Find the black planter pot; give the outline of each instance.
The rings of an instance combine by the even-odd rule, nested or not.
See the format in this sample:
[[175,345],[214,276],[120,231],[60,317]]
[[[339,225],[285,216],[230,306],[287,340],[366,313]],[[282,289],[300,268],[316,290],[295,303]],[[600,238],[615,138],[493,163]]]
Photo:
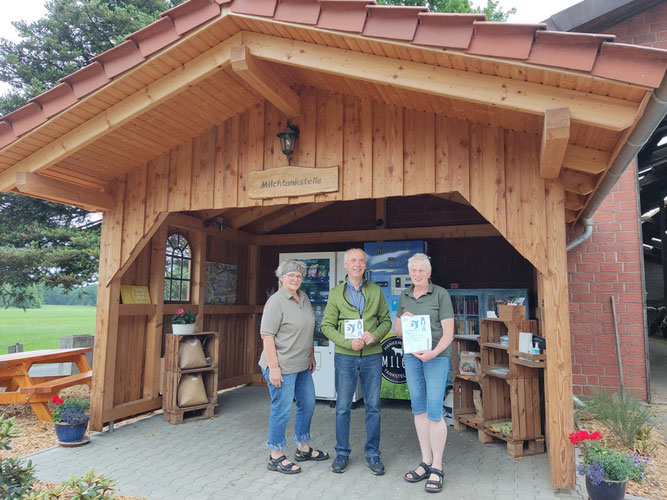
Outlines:
[[627,481],[603,481],[594,486],[586,475],[586,487],[590,500],[624,500]]

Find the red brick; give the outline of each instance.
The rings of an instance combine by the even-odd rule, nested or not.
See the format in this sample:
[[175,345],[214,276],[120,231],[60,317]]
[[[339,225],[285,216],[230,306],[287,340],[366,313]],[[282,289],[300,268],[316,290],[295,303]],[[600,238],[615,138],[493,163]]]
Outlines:
[[622,250],[622,245],[621,243],[613,242],[600,242],[598,246],[599,251],[604,252],[617,252]]
[[594,219],[596,223],[605,222],[613,222],[615,213],[610,211],[611,212],[601,212],[599,211],[595,213]]
[[615,363],[617,363],[617,357],[616,355],[608,354],[601,354],[597,356],[598,358],[599,365],[611,365]]
[[614,354],[616,353],[616,348],[615,344],[604,344],[596,343],[593,348],[593,353],[597,355],[601,355]]
[[582,313],[590,312],[591,313],[596,313],[601,312],[602,308],[600,304],[596,303],[580,303],[579,306],[579,311]]
[[663,41],[667,40],[667,31],[664,31],[656,33],[657,39],[659,41]]
[[[586,375],[597,375],[604,374],[604,367],[600,366],[596,364],[582,364],[582,373]],[[582,355],[583,357],[594,358],[596,356],[587,356]],[[581,356],[577,356],[578,359]]]
[[626,325],[626,333],[631,334],[643,334],[644,332],[644,327],[643,323],[641,324],[630,324]]
[[596,342],[596,336],[592,334],[580,333],[577,332],[574,336],[573,339],[573,343],[572,345],[580,343],[590,345]]
[[589,355],[593,352],[592,351],[591,345],[576,343],[575,343],[571,345],[571,352],[577,355],[577,359],[582,355]]
[[628,293],[634,293],[638,295],[639,295],[643,292],[642,287],[640,282],[626,282],[625,285],[625,291]]
[[637,209],[637,205],[636,201],[627,201],[625,202],[621,202],[620,205],[620,211],[623,212],[635,212]]
[[620,231],[620,224],[615,222],[601,222],[603,223],[598,223],[596,226],[596,231],[599,232],[616,232]]
[[587,377],[583,375],[574,375],[573,374],[572,379],[573,384],[578,384],[585,385],[587,382]]
[[614,202],[615,201],[624,201],[635,200],[635,193],[633,192],[627,192],[619,191],[612,194]]
[[601,263],[599,266],[599,271],[603,272],[612,273],[619,273],[623,271],[623,264],[621,263]]
[[656,34],[654,33],[646,33],[648,34],[638,35],[633,37],[633,43],[637,45],[649,45],[656,41]]
[[572,321],[576,323],[585,323],[594,322],[596,319],[596,315],[593,313],[587,312],[584,312],[580,313],[574,313],[570,316],[572,316]]
[[598,282],[615,282],[619,281],[618,274],[614,273],[606,273],[600,272],[595,274],[595,281]]
[[591,290],[590,289],[589,285],[585,283],[573,283],[568,286],[570,292],[577,293],[587,293]]
[[593,277],[596,276],[592,273],[576,273],[572,275],[572,278],[573,282],[584,282],[589,283],[593,281]]
[[590,286],[590,291],[596,293],[611,293],[612,291],[612,284],[610,283],[591,283]]
[[618,376],[619,371],[617,366],[615,365],[609,365],[605,366],[605,375],[616,376]]
[[641,282],[641,275],[637,273],[619,273],[618,276],[619,281],[622,281],[626,283],[630,283]]
[[590,252],[582,254],[582,263],[594,263],[603,262],[604,260],[604,254],[602,253],[593,253]]
[[[597,263],[582,263],[576,264],[576,273],[595,273],[601,270],[601,264],[596,262]],[[622,271],[620,268],[615,271]],[[623,267],[620,264],[619,267]]]
[[625,348],[625,354],[630,354],[641,355],[645,353],[645,349],[644,346],[632,346],[626,345]]
[[639,260],[639,254],[635,252],[622,252],[617,254],[617,257],[618,261],[623,262],[638,262]]
[[659,41],[652,44],[652,47],[657,48],[663,49],[667,49],[667,41]]
[[571,299],[571,303],[591,303],[595,302],[595,295],[591,293],[573,293]]
[[650,24],[650,31],[653,32],[660,32],[667,31],[667,22],[654,22]]
[[588,376],[587,378],[587,382],[589,386],[595,386],[599,385],[599,378],[596,376]]
[[639,262],[631,262],[627,263],[623,263],[623,271],[626,272],[637,272],[637,273],[641,272],[641,266]]
[[[635,242],[639,242],[638,228],[637,224],[633,223],[635,229],[633,232],[630,228],[622,230],[626,232],[618,232],[616,235],[616,241],[621,242],[628,242],[630,241]],[[623,223],[624,225],[627,223]]]
[[607,387],[619,387],[620,385],[620,380],[618,376],[615,377],[611,376],[603,376],[599,377],[600,384],[601,384]]
[[615,236],[613,232],[605,233],[598,232],[594,232],[592,236],[592,242],[598,243],[603,242],[611,242],[615,241]]
[[623,293],[625,290],[625,284],[621,282],[617,282],[619,283],[613,283],[613,291],[616,293]]
[[633,210],[621,211],[614,214],[615,221],[638,221],[638,215],[636,212],[636,205]]

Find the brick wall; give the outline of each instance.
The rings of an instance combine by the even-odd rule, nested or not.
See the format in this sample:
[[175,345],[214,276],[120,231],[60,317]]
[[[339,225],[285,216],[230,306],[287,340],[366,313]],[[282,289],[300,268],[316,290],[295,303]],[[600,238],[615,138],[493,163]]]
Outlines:
[[595,391],[604,389],[613,390],[619,388],[619,374],[615,343],[614,325],[610,297],[615,297],[619,332],[621,339],[621,350],[625,387],[638,397],[647,398],[643,307],[641,253],[636,177],[636,169],[631,164],[594,216],[595,226],[591,239],[571,251],[568,255],[570,305],[572,344],[573,378],[574,394],[590,394]]
[[605,31],[605,33],[610,33],[616,35],[616,42],[648,46],[656,48],[667,49],[667,2],[639,14]]

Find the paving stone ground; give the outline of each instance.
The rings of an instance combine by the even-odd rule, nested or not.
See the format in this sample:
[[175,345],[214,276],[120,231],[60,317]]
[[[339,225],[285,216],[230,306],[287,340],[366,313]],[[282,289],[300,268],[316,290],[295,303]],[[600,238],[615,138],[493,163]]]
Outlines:
[[[329,499],[352,498],[376,499],[433,498],[490,500],[519,499],[523,500],[582,499],[580,486],[574,491],[555,491],[551,486],[547,454],[514,460],[507,455],[504,443],[480,444],[475,432],[456,432],[450,426],[444,460],[445,487],[441,497],[424,492],[424,483],[410,484],[402,479],[403,474],[421,462],[411,413],[407,402],[388,402],[383,406],[381,451],[386,470],[385,476],[373,476],[364,461],[364,405],[352,411],[351,443],[353,448],[348,469],[343,475],[330,472],[331,461],[302,463],[303,472],[292,477],[266,470],[268,454],[265,446],[269,406],[268,390],[262,387],[243,387],[220,394],[216,418],[177,425],[168,425],[159,414],[116,428],[113,433],[104,432],[91,436],[91,444],[77,448],[56,447],[31,455],[39,480],[60,482],[71,474],[84,474],[90,467],[118,480],[120,492],[153,500],[251,499],[260,496],[273,499],[314,498]],[[318,402],[311,428],[314,447],[326,449],[333,457],[335,441],[335,410],[325,402]],[[293,457],[294,444],[288,449]]]

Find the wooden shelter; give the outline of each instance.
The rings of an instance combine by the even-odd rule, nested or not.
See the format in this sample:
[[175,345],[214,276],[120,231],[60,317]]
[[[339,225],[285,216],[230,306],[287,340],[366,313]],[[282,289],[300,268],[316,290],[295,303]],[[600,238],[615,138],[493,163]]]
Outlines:
[[[543,25],[520,25],[486,22],[484,16],[431,14],[424,8],[374,6],[374,1],[258,0],[189,0],[73,75],[0,122],[0,188],[104,212],[100,266],[92,400],[92,429],[100,431],[105,423],[161,407],[160,380],[163,339],[171,316],[181,305],[164,303],[165,242],[173,230],[186,234],[192,248],[192,290],[190,303],[201,329],[221,332],[219,388],[255,381],[259,317],[264,299],[258,292],[261,248],[300,244],[417,238],[469,238],[492,236],[505,238],[534,268],[538,299],[537,315],[548,346],[545,376],[547,441],[554,487],[574,487],[574,455],[566,435],[573,429],[568,287],[565,244],[568,225],[575,222],[639,119],[649,98],[662,79],[667,62],[664,52],[614,44],[612,36],[546,32]],[[411,196],[438,196],[471,206],[487,221],[483,224],[385,228],[387,200]],[[360,200],[371,201],[377,227],[352,230],[343,216],[335,220],[337,231],[285,233],[280,230],[293,221]],[[279,183],[286,163],[276,136],[289,119],[301,129],[291,164],[316,169],[333,166],[333,185]],[[204,305],[206,260],[238,265],[237,305]],[[151,304],[120,304],[121,284],[147,285]],[[266,194],[256,192],[277,184],[278,189]],[[264,172],[270,178],[258,180],[256,172]]]

